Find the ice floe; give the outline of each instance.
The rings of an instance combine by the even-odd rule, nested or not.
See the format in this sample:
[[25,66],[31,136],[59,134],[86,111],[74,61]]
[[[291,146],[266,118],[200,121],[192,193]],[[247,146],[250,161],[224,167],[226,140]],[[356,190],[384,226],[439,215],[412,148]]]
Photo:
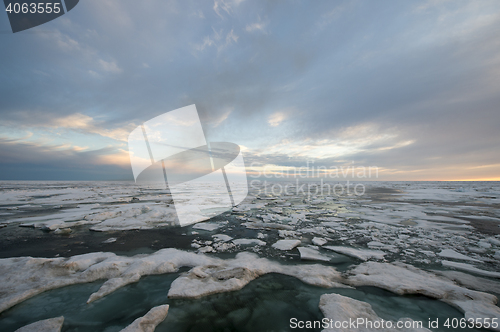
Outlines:
[[35,322],[20,328],[14,332],[60,332],[62,328],[64,321],[64,317],[63,316],[47,319]]
[[384,251],[377,250],[363,249],[339,246],[324,246],[325,249],[328,249],[336,252],[342,254],[359,259],[363,261],[366,261],[373,258],[374,259],[382,260],[386,254]]
[[[337,294],[325,294],[320,297],[319,307],[325,317],[334,324],[329,324],[328,328],[324,329],[323,332],[347,332],[351,331],[366,332],[380,331],[383,332],[394,332],[398,331],[413,332],[430,332],[430,330],[423,328],[396,328],[396,322],[384,321],[375,313],[370,304]],[[406,322],[413,322],[410,318],[404,318],[399,321]],[[359,322],[359,325],[349,325],[350,322]],[[335,322],[342,323],[337,327],[334,326]],[[341,324],[345,322],[348,322],[343,326]],[[375,329],[373,326],[379,326]],[[353,329],[352,326],[358,327]],[[410,323],[410,326],[414,325]]]
[[297,248],[300,254],[301,259],[304,260],[328,261],[330,261],[331,258],[327,256],[322,254],[317,250],[313,248],[307,247],[299,247]]
[[213,231],[221,227],[222,225],[221,223],[203,222],[195,224],[191,227],[194,229],[196,229],[208,231]]
[[301,241],[299,240],[294,240],[288,239],[290,240],[279,240],[271,246],[273,247],[273,248],[285,251],[290,250],[291,250],[301,244]]
[[213,262],[210,265],[198,266],[192,269],[187,273],[178,277],[172,284],[168,293],[169,298],[197,298],[216,293],[238,290],[242,288],[252,280],[264,274],[271,273],[278,273],[295,277],[309,284],[322,287],[347,287],[341,283],[341,274],[332,267],[317,264],[309,265],[282,265],[251,253],[243,252],[238,254],[235,259]]
[[451,249],[445,249],[438,253],[438,256],[446,258],[456,259],[459,260],[464,260],[477,262],[481,262],[481,261],[467,256],[459,253]]
[[452,268],[464,271],[483,276],[491,277],[496,278],[500,278],[500,272],[489,271],[480,269],[470,264],[443,260],[442,262],[441,262],[443,266]]
[[156,326],[162,322],[166,317],[168,313],[169,305],[161,305],[155,307],[150,310],[143,316],[135,320],[128,326],[119,332],[154,332]]
[[[366,285],[378,287],[388,290],[401,295],[406,294],[419,294],[438,299],[451,305],[456,307],[464,313],[465,318],[500,318],[500,307],[496,306],[497,298],[493,295],[487,293],[470,290],[459,286],[447,279],[402,263],[391,263],[366,262],[349,271],[351,275],[346,282],[353,286],[359,286]],[[491,329],[495,331],[500,331],[500,328],[496,329]]]
[[328,240],[324,238],[318,237],[314,237],[312,240],[312,242],[313,244],[318,246],[322,246],[328,242]]
[[254,245],[261,246],[266,245],[266,242],[263,241],[258,239],[247,239],[243,238],[241,239],[236,239],[232,241],[234,244],[239,245],[244,245],[242,246],[249,245]]

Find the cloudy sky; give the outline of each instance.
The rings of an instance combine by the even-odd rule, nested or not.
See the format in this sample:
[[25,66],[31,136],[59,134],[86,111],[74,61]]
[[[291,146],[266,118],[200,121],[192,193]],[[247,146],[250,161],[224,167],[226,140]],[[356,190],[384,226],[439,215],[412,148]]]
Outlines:
[[29,180],[98,180],[133,179],[128,152],[127,137],[134,128],[153,117],[184,106],[196,104],[208,140],[233,142],[241,145],[247,163],[273,168],[300,167],[313,162],[315,166],[378,166],[380,180],[500,180],[500,1],[261,1],[239,0],[192,1],[82,0],[70,13],[36,28],[12,34],[6,13],[0,15],[0,179]]

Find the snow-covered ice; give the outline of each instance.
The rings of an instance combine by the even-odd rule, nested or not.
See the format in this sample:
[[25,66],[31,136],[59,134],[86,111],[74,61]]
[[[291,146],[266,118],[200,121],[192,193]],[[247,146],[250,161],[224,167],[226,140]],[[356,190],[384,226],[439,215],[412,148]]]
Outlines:
[[14,332],[60,332],[62,328],[64,321],[64,317],[63,316],[47,319],[35,322],[20,328]]
[[168,313],[169,305],[161,305],[153,308],[147,312],[144,316],[140,317],[135,320],[128,326],[119,332],[154,332],[157,325],[163,321],[166,317]]
[[[359,328],[351,328],[349,324],[336,328],[334,325],[322,330],[325,332],[348,332],[354,330],[360,332],[371,332],[375,331],[388,332],[395,332],[399,331],[412,332],[430,332],[430,330],[423,328],[400,328],[393,327],[389,328],[387,322],[383,325],[378,325],[380,328],[373,328],[375,322],[381,323],[382,319],[375,313],[370,304],[337,294],[323,294],[320,299],[319,307],[325,317],[334,322],[361,322],[362,319],[365,322],[369,321],[373,325],[367,325],[370,323],[355,325]],[[413,321],[409,318],[404,318],[400,321]],[[396,326],[395,321],[389,326]]]

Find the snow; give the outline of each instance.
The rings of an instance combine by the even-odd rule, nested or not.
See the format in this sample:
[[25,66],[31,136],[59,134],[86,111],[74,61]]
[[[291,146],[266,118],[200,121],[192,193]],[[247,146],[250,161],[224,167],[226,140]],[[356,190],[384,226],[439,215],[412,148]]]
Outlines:
[[150,310],[143,316],[134,320],[134,322],[125,328],[119,332],[154,332],[157,325],[163,321],[166,317],[169,309],[169,305],[162,305],[154,307]]
[[372,258],[382,260],[386,254],[385,252],[378,250],[360,249],[348,247],[336,246],[324,246],[325,249],[328,249],[336,252],[342,254],[359,259],[363,261],[366,261]]
[[20,328],[14,332],[60,332],[64,321],[64,317],[63,316],[47,319],[35,322]]
[[[364,322],[369,321],[373,323],[376,321],[381,321],[381,319],[372,308],[370,304],[337,294],[325,294],[320,297],[319,307],[325,317],[334,322],[344,322],[357,321],[363,319]],[[404,328],[400,329],[394,328],[388,328],[386,323],[383,328],[375,329],[364,324],[360,324],[357,329],[353,329],[348,325],[343,327],[337,328],[330,326],[322,331],[325,332],[349,332],[354,330],[360,332],[371,332],[375,331],[388,332],[394,332],[398,331],[413,332],[420,331],[422,332],[431,331],[425,328]],[[400,321],[413,321],[409,318],[404,318]],[[395,322],[391,325],[395,327]]]
[[271,246],[274,248],[285,251],[287,250],[291,250],[301,244],[301,241],[299,240],[288,240],[284,239],[286,240],[279,240]]

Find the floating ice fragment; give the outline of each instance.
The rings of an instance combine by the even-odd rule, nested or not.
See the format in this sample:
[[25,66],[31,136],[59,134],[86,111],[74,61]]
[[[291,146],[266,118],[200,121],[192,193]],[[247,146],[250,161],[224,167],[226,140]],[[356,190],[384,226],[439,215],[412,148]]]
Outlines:
[[[470,290],[459,286],[447,279],[403,263],[388,263],[366,262],[349,271],[350,276],[347,281],[351,286],[373,286],[385,289],[401,295],[406,294],[419,294],[438,299],[451,305],[457,308],[463,312],[466,319],[487,318],[500,317],[500,308],[496,306],[497,298],[493,295],[486,293]],[[500,328],[491,329],[495,331],[500,331]],[[450,262],[454,264],[463,264],[459,263]]]
[[438,256],[442,257],[455,259],[460,260],[465,260],[477,262],[481,262],[481,261],[467,256],[459,253],[451,249],[445,249],[438,253]]
[[317,250],[312,248],[304,247],[299,247],[297,248],[300,254],[300,256],[302,260],[309,260],[326,261],[330,261],[330,258],[322,254]]
[[272,245],[272,247],[277,249],[285,251],[287,250],[291,250],[299,245],[300,245],[301,241],[299,240],[278,240],[277,242]]
[[59,316],[61,317],[52,318],[39,321],[30,324],[20,328],[14,332],[60,332],[64,321],[64,316]]
[[222,225],[218,223],[214,223],[202,222],[200,223],[198,223],[192,226],[193,229],[198,229],[208,231],[213,231],[221,227]]
[[261,246],[266,245],[266,242],[262,241],[258,239],[236,239],[232,241],[232,242],[237,245],[254,245]]
[[232,237],[225,234],[216,234],[211,236],[214,238],[214,241],[218,242],[220,241],[225,242],[229,241],[233,239]]
[[321,246],[327,243],[328,242],[325,238],[319,237],[315,237],[312,239],[312,243],[316,245]]
[[386,253],[382,251],[378,250],[360,249],[353,248],[349,247],[335,246],[325,246],[324,248],[352,257],[359,259],[363,261],[366,261],[372,258],[378,259],[383,260]]
[[[412,332],[432,332],[425,328],[407,328],[403,329],[391,328],[387,328],[388,324],[382,325],[381,322],[382,319],[375,313],[370,304],[337,294],[325,294],[320,297],[319,307],[325,317],[331,322],[348,322],[352,321],[356,322],[360,322],[360,320],[373,322],[371,328],[361,323],[356,330],[346,325],[342,328],[342,324],[340,328],[335,328],[336,325],[330,326],[321,332],[349,332],[354,330],[358,332],[374,332],[373,325],[377,320],[379,323],[379,327],[375,331],[386,332],[395,332],[399,331]],[[401,321],[413,321],[409,318],[402,318]],[[392,322],[391,326],[396,326],[396,323]],[[409,326],[413,326],[413,324],[408,324]]]
[[169,305],[161,305],[155,307],[150,310],[143,316],[134,320],[132,324],[131,324],[119,332],[154,332],[156,326],[162,322],[166,317],[169,309]]
[[269,273],[278,273],[295,277],[306,283],[317,286],[330,288],[331,287],[347,287],[339,283],[341,278],[339,273],[332,267],[317,264],[309,265],[282,265],[264,258],[260,258],[254,254],[243,252],[236,255],[235,259],[223,261],[204,266],[198,266],[192,269],[186,274],[179,276],[171,285],[168,295],[169,298],[197,298],[212,294],[237,290],[241,289],[251,281],[260,276]]
[[477,268],[471,264],[463,263],[448,261],[445,260],[441,262],[443,266],[457,269],[473,273],[474,274],[490,277],[496,278],[500,278],[500,272],[498,272],[488,271]]

